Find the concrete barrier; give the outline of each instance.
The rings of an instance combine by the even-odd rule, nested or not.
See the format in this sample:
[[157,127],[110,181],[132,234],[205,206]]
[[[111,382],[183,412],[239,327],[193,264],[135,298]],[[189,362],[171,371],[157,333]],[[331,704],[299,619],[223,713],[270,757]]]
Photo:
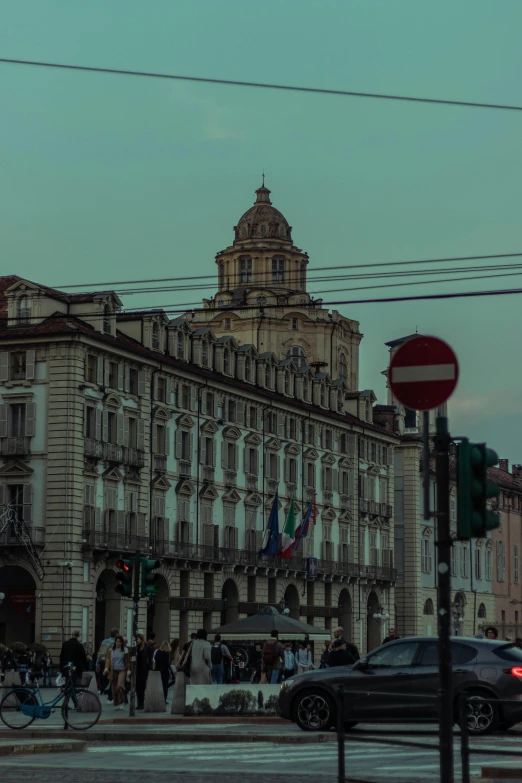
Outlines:
[[161,673],[158,671],[150,671],[148,675],[144,703],[144,712],[164,712],[166,709],[166,705],[161,677]]

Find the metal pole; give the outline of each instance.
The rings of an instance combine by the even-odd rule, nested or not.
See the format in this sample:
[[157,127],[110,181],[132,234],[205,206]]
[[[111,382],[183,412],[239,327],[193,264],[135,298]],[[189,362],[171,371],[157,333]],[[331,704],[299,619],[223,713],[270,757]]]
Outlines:
[[338,783],[345,783],[345,738],[344,715],[344,690],[343,686],[340,686],[338,692],[337,719],[338,756]]
[[134,571],[133,608],[133,622],[132,631],[133,637],[131,649],[131,685],[129,695],[129,717],[135,717],[136,672],[137,660],[136,636],[138,632],[138,617],[140,594],[139,596],[140,582],[140,551],[137,550],[134,557]]
[[423,411],[423,489],[424,511],[424,520],[428,520],[431,518],[430,509],[430,444],[429,421],[429,411]]
[[437,505],[436,511],[437,521],[438,573],[438,626],[439,648],[439,729],[440,755],[440,783],[454,783],[453,742],[452,668],[450,632],[451,614],[451,549],[449,495],[449,450],[451,439],[448,429],[447,417],[438,417],[436,423],[435,449],[436,457]]
[[468,716],[468,704],[466,696],[461,696],[459,704],[460,710],[461,745],[461,749],[462,783],[470,783],[470,775],[469,760],[470,756],[469,747]]

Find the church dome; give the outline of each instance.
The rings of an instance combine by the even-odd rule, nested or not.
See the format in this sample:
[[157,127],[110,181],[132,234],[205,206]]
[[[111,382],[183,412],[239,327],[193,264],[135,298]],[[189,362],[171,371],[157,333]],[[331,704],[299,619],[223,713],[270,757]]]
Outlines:
[[240,241],[276,239],[280,242],[291,242],[291,227],[281,212],[274,207],[270,200],[270,190],[264,186],[264,180],[263,185],[256,190],[256,201],[252,207],[243,214],[238,223],[234,228],[235,234],[235,239]]

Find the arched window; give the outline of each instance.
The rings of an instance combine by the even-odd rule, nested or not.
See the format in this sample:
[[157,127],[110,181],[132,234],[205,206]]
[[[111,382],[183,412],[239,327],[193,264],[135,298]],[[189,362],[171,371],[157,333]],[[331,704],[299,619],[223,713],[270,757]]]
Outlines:
[[424,615],[433,615],[434,613],[434,606],[433,602],[431,598],[429,598],[425,601],[424,608]]
[[347,377],[347,362],[345,353],[341,351],[339,358],[339,377],[345,381]]
[[24,323],[30,323],[31,315],[31,308],[29,299],[25,294],[18,299],[17,308],[17,323],[21,324]]
[[288,350],[287,355],[288,358],[292,358],[296,366],[299,368],[306,366],[307,361],[304,349],[301,346],[295,345]]
[[223,372],[226,374],[230,374],[230,350],[227,348],[224,349],[223,364]]
[[201,363],[203,367],[207,367],[208,365],[208,344],[206,340],[202,340],[201,347]]
[[250,356],[246,356],[245,359],[245,380],[249,382],[251,381],[252,369],[252,362]]
[[252,282],[252,258],[248,257],[243,258],[239,259],[240,275],[240,284],[246,284]]
[[176,352],[178,360],[185,360],[185,338],[184,334],[182,330],[177,332],[177,348]]
[[321,384],[320,391],[320,403],[321,407],[326,407],[326,389],[324,384]]
[[269,362],[266,362],[265,367],[265,387],[270,389],[272,385],[272,370],[271,366]]
[[286,230],[284,226],[280,224],[279,229],[279,234],[281,237],[285,237],[286,235]]
[[152,350],[160,350],[160,330],[158,322],[154,321],[152,325]]
[[478,614],[478,618],[482,619],[486,619],[486,608],[483,602],[479,605]]
[[112,331],[111,326],[111,311],[109,305],[105,304],[104,306],[103,325],[103,332],[106,334],[111,334]]

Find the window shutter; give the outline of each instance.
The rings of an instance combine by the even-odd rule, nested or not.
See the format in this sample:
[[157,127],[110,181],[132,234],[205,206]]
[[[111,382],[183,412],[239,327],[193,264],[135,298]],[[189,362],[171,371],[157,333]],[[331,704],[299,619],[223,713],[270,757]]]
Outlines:
[[277,424],[278,436],[284,438],[285,434],[285,418],[284,414],[277,414]]
[[222,441],[221,447],[222,461],[222,468],[227,470],[228,466],[227,454],[228,452],[228,445],[226,441]]
[[102,513],[100,508],[95,508],[95,530],[99,532],[103,530]]
[[165,380],[165,395],[166,393],[165,401],[167,404],[171,404],[172,386],[172,380],[170,377],[166,377]]
[[33,437],[35,434],[35,403],[26,403],[25,435],[27,437]]
[[212,442],[212,466],[215,467],[216,465],[217,459],[217,443],[215,439],[213,439]]
[[237,404],[237,423],[242,426],[244,426],[245,422],[245,403],[241,401],[240,400]]
[[193,434],[192,431],[189,435],[189,447],[188,462],[192,462],[193,453],[194,449],[193,448]]
[[153,422],[152,422],[151,426],[152,428],[152,453],[156,455],[157,443],[157,424]]
[[206,463],[207,445],[208,437],[201,437],[199,443],[200,441],[199,456],[199,463],[203,465],[207,464]]
[[182,431],[177,428],[175,435],[175,458],[180,460],[182,455]]
[[145,539],[146,533],[146,515],[143,513],[137,513],[137,526],[138,536]]
[[7,404],[0,404],[0,437],[7,437],[8,408]]
[[203,524],[203,545],[206,547],[213,547],[214,531],[214,526],[211,524]]
[[252,407],[250,404],[246,404],[245,410],[246,416],[246,425],[250,427],[251,421],[251,411]]
[[145,429],[145,423],[144,419],[140,418],[137,421],[137,448],[144,451],[144,447],[145,435],[144,433]]
[[249,447],[245,446],[244,449],[244,472],[246,473],[250,473],[250,468],[249,451]]
[[124,446],[128,447],[129,445],[129,417],[125,416],[122,416],[123,420],[123,438],[122,442]]
[[138,371],[138,395],[140,396],[144,396],[146,392],[146,390],[145,371],[142,370]]
[[116,416],[116,442],[119,446],[124,444],[124,418],[123,414],[118,413]]
[[332,489],[334,492],[338,492],[339,471],[336,469],[332,468]]
[[26,353],[26,379],[30,380],[34,379],[35,375],[35,350],[28,350]]
[[323,491],[327,489],[326,480],[326,470],[325,466],[322,466],[322,487]]
[[119,510],[117,513],[117,535],[119,539],[123,540],[125,536],[125,511]]
[[104,386],[109,387],[110,363],[108,359],[106,359],[104,363]]
[[102,386],[104,383],[104,361],[103,357],[97,357],[96,377],[96,381],[98,385]]
[[25,523],[32,523],[33,520],[32,515],[32,484],[23,484],[23,519]]
[[108,411],[103,410],[102,415],[102,439],[104,442],[108,442]]
[[263,410],[261,407],[257,409],[257,429],[261,431],[263,424]]
[[153,380],[153,399],[156,400],[158,399],[158,377],[156,373],[154,373]]
[[236,551],[238,548],[238,530],[235,526],[233,529],[233,547]]
[[9,354],[6,352],[0,352],[0,381],[7,381],[9,377]]
[[253,450],[253,471],[255,475],[259,475],[259,453],[257,448]]
[[190,410],[192,411],[196,411],[197,409],[197,396],[196,398],[197,391],[196,387],[192,386],[191,385],[190,392]]
[[170,432],[169,428],[165,422],[164,430],[165,434],[164,441],[164,452],[165,456],[168,456],[170,452]]
[[98,442],[102,440],[102,411],[97,409],[95,411],[95,438]]
[[124,391],[128,393],[130,390],[130,365],[126,364],[124,364]]
[[284,457],[284,478],[285,482],[289,482],[289,459],[286,457]]
[[279,480],[280,476],[280,457],[277,453],[276,458],[276,479]]

